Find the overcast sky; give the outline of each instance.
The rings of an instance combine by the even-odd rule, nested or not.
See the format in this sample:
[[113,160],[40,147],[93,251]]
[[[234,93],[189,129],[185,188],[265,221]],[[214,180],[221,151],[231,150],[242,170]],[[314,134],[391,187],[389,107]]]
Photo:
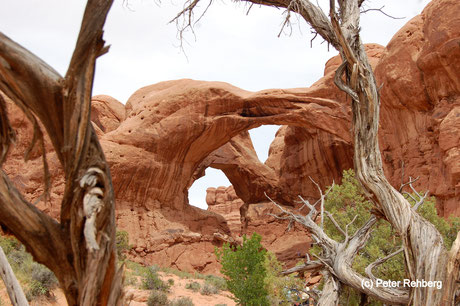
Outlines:
[[[278,39],[278,34],[284,19],[283,10],[254,6],[247,15],[248,5],[216,0],[206,14],[195,26],[195,37],[189,32],[184,43],[185,55],[179,47],[176,25],[168,23],[182,7],[183,0],[165,0],[160,4],[152,0],[115,0],[106,22],[104,39],[111,45],[110,52],[98,60],[93,94],[108,94],[125,103],[133,92],[141,87],[166,80],[185,78],[213,81],[224,81],[247,90],[255,91],[270,88],[307,87],[322,76],[325,62],[337,53],[327,48],[320,38],[314,39],[312,49],[309,42],[313,36],[305,22],[292,16],[292,32],[288,28]],[[74,47],[84,9],[85,0],[0,0],[0,31],[36,54],[64,75]],[[379,8],[385,4],[384,11],[394,17],[407,17],[401,20],[391,19],[373,10],[361,16],[361,35],[364,42],[386,45],[396,31],[415,15],[419,14],[429,0],[368,0],[366,8]],[[197,206],[206,207],[204,200],[206,187],[228,185],[228,180],[217,170],[208,169],[206,177],[199,180],[191,187],[189,199]],[[250,131],[261,161],[266,159],[269,145],[277,128],[272,126]],[[319,0],[320,4],[328,4],[328,0]],[[203,1],[202,9],[207,2]]]

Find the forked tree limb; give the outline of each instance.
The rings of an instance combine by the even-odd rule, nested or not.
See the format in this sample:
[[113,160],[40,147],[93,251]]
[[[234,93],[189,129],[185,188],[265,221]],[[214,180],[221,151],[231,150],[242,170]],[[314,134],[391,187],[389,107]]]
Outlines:
[[403,248],[401,248],[396,251],[382,258],[377,259],[377,260],[370,264],[366,267],[365,271],[369,278],[373,280],[376,280],[376,277],[373,275],[372,270],[377,266],[382,264],[391,258],[399,254],[403,251]]

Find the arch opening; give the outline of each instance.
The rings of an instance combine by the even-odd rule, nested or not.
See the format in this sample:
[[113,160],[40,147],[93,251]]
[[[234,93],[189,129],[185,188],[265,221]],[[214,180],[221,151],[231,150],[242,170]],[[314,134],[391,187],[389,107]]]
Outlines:
[[220,186],[229,186],[232,184],[230,182],[223,172],[220,170],[212,168],[206,168],[204,176],[194,181],[188,191],[189,204],[196,207],[206,210],[208,206],[206,202],[207,188],[214,187],[216,188]]
[[261,163],[265,163],[268,157],[270,147],[275,138],[277,132],[281,126],[279,125],[262,125],[262,126],[255,128],[249,130],[250,137],[258,158]]

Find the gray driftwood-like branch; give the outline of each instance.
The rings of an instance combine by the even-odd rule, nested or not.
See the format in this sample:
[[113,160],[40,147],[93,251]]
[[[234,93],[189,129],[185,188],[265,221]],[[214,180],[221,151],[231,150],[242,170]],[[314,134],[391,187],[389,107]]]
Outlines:
[[[374,286],[369,288],[363,287],[363,283],[372,281],[373,280],[361,275],[352,268],[353,259],[357,256],[358,252],[363,248],[370,237],[373,225],[377,222],[377,218],[373,216],[359,229],[350,237],[347,230],[342,231],[345,238],[343,242],[339,242],[332,239],[325,233],[323,228],[316,223],[312,218],[317,212],[316,208],[307,201],[304,202],[310,210],[308,214],[304,216],[296,214],[280,205],[267,196],[267,198],[282,212],[278,215],[271,215],[276,218],[284,220],[292,220],[302,225],[307,228],[318,245],[322,250],[322,255],[317,257],[318,261],[307,261],[304,265],[297,268],[300,271],[312,270],[321,267],[333,279],[328,279],[329,285],[325,286],[321,294],[323,301],[321,305],[335,305],[333,304],[328,304],[332,301],[338,302],[338,296],[340,289],[340,284],[344,284],[357,290],[367,295],[389,304],[407,304],[409,301],[409,290],[405,289],[378,287]],[[292,268],[292,272],[299,272]],[[286,273],[291,271],[287,270]]]
[[27,306],[29,305],[26,298],[24,293],[17,279],[14,274],[12,269],[2,248],[0,246],[0,275],[4,283],[12,305],[17,306]]

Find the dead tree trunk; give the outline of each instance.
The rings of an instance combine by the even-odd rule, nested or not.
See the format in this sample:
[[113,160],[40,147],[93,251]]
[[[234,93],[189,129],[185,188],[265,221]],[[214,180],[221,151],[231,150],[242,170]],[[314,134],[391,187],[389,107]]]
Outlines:
[[[22,109],[35,128],[31,147],[39,143],[45,156],[42,132],[39,123],[47,132],[64,171],[66,184],[61,204],[60,222],[56,221],[40,211],[24,199],[3,170],[0,179],[0,223],[18,238],[37,261],[45,265],[54,272],[64,291],[69,305],[116,305],[121,303],[122,293],[122,271],[116,268],[114,197],[110,173],[104,155],[90,121],[90,103],[96,58],[108,51],[102,38],[104,22],[113,1],[101,0],[88,0],[78,39],[66,76],[62,77],[56,71],[34,55],[0,32],[0,89],[17,105]],[[6,112],[5,102],[0,94],[1,138],[1,162],[6,158],[13,135]],[[45,187],[49,181],[46,157],[44,157]]]
[[0,274],[2,278],[8,293],[11,303],[15,306],[27,306],[29,305],[22,289],[12,269],[2,248],[0,246]]

